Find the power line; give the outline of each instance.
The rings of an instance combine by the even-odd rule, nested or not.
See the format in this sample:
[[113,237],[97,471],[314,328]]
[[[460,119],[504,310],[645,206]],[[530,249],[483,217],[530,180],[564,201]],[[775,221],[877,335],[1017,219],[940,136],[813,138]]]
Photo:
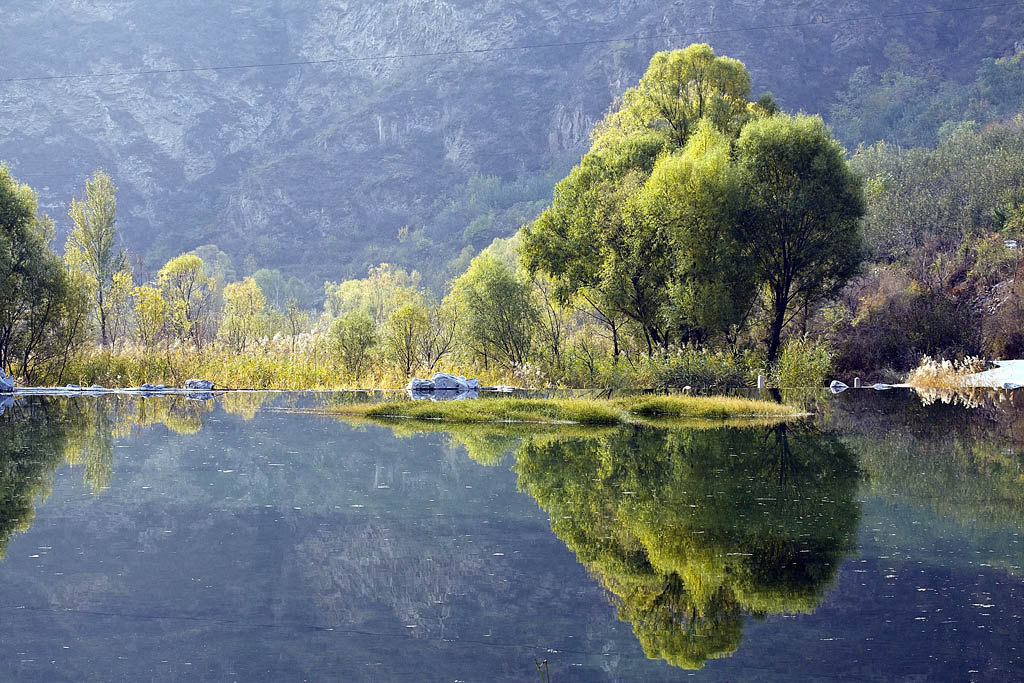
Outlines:
[[832,26],[884,19],[896,19],[1004,8],[1018,6],[1020,2],[1005,2],[1001,3],[895,13],[866,15],[837,19],[821,18],[809,21],[781,24],[715,29],[711,28],[686,32],[666,33],[614,38],[528,44],[515,46],[495,46],[444,51],[429,51],[315,60],[302,60],[243,64],[114,71],[95,73],[0,78],[0,83],[84,80],[131,76],[162,75],[207,72],[234,71],[257,69],[332,65],[420,58],[462,56],[621,43],[634,43],[643,41],[718,35],[757,31],[771,31],[830,25]]

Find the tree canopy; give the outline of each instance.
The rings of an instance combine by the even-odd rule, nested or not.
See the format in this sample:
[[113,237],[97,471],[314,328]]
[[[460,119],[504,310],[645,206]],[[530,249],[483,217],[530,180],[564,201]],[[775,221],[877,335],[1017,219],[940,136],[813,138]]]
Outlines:
[[693,45],[681,51],[656,53],[640,83],[626,92],[619,108],[596,127],[592,149],[556,188],[552,205],[522,231],[522,260],[528,269],[554,278],[553,292],[563,301],[585,299],[605,321],[622,315],[636,326],[651,356],[657,347],[667,351],[671,345],[704,344],[717,337],[731,338],[750,319],[754,304],[762,305],[768,321],[767,359],[770,364],[778,354],[783,326],[794,314],[837,292],[856,271],[861,258],[859,221],[865,209],[860,182],[847,166],[843,151],[818,117],[782,115],[769,94],[750,103],[750,75],[741,62],[716,55],[708,45]]

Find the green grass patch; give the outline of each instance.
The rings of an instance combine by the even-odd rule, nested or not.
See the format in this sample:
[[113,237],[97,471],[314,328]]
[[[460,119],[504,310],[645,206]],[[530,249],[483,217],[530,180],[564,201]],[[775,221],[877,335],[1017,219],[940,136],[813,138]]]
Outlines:
[[786,417],[801,414],[798,409],[790,406],[773,402],[733,397],[661,396],[630,399],[620,399],[616,402],[622,409],[635,416],[653,418],[657,417],[720,419],[740,417]]
[[795,408],[775,403],[731,397],[708,397],[670,396],[608,400],[592,399],[574,399],[570,400],[505,398],[442,402],[404,400],[373,404],[357,404],[332,407],[328,412],[380,420],[403,418],[463,423],[503,422],[510,423],[612,425],[632,423],[637,418],[683,418],[723,420],[730,418],[780,418],[797,416],[801,413]]

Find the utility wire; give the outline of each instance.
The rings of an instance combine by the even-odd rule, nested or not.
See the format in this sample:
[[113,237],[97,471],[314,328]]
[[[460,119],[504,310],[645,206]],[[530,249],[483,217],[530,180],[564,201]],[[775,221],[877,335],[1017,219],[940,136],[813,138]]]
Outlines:
[[849,18],[829,19],[824,18],[794,23],[715,29],[711,28],[686,32],[664,33],[628,37],[528,44],[515,46],[496,46],[439,51],[429,51],[315,60],[302,60],[243,64],[114,71],[95,73],[0,78],[1,83],[84,80],[131,76],[161,75],[208,72],[329,65],[420,58],[461,56],[621,43],[626,43],[699,36],[707,36],[756,31],[771,31],[828,25],[832,26],[884,19],[896,19],[1004,8],[1018,6],[1020,2],[1005,2],[1001,3],[895,13],[864,15]]

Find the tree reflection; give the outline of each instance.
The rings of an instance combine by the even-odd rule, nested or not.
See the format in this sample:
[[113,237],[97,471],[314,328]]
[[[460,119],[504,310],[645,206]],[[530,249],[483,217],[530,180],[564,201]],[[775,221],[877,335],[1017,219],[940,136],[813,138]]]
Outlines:
[[836,439],[805,427],[778,426],[758,429],[680,430],[634,428],[590,438],[545,437],[525,441],[516,454],[520,486],[550,514],[552,529],[615,597],[620,618],[631,623],[647,655],[686,668],[700,668],[707,659],[729,655],[740,644],[744,614],[759,618],[778,613],[810,612],[820,604],[825,590],[834,582],[840,561],[854,549],[860,508],[855,498],[858,477],[855,456]]
[[14,534],[28,529],[34,520],[36,503],[47,499],[52,489],[54,473],[62,464],[82,468],[83,481],[95,495],[110,485],[114,470],[113,446],[115,439],[128,437],[136,429],[161,424],[179,434],[196,434],[202,427],[202,415],[212,409],[208,403],[188,400],[184,397],[151,398],[117,397],[101,400],[84,397],[5,401],[0,416],[0,559]]

